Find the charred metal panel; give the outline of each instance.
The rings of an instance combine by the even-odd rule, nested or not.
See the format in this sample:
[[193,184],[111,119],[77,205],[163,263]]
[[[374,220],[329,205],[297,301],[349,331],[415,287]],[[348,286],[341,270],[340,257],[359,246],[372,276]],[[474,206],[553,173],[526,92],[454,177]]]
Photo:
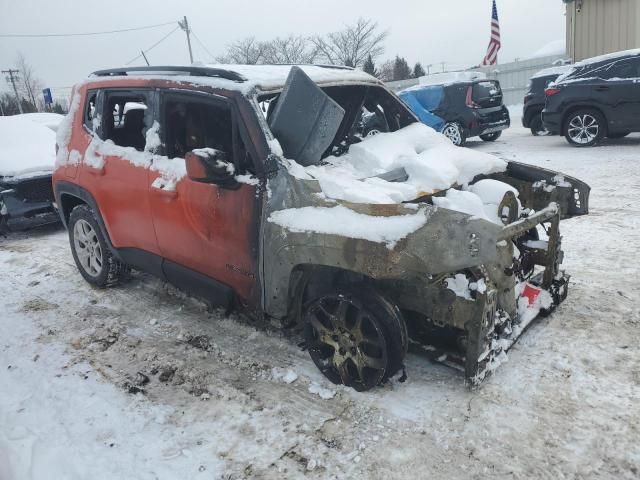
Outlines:
[[292,67],[283,91],[279,98],[270,120],[270,128],[281,144],[285,157],[294,159],[303,166],[313,165],[319,162],[323,153],[329,148],[340,126],[345,113],[344,109],[320,89],[304,72],[300,67]]

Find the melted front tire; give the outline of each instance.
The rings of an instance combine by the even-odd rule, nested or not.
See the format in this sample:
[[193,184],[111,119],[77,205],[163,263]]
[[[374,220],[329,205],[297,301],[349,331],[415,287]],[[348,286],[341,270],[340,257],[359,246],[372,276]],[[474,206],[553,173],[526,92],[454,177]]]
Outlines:
[[356,289],[345,289],[324,295],[309,303],[304,314],[304,335],[310,356],[322,373],[333,383],[349,386],[358,391],[366,391],[380,384],[400,370],[408,347],[408,336],[405,323],[398,309],[376,292],[366,287]]

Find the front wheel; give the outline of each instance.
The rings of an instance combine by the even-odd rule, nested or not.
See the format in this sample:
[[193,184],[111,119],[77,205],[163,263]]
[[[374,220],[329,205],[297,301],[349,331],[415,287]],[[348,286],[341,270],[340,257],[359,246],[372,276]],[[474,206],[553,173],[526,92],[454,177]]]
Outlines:
[[497,140],[502,135],[502,131],[498,131],[492,133],[484,134],[479,136],[483,141],[488,142],[493,142]]
[[102,288],[115,285],[128,274],[129,268],[114,257],[108,245],[92,209],[86,205],[80,205],[75,207],[71,213],[68,224],[69,239],[73,257],[77,267],[84,279],[92,285]]
[[357,290],[344,290],[324,295],[311,302],[305,310],[304,319],[304,334],[309,353],[313,361],[323,374],[333,383],[349,386],[358,391],[369,390],[392,376],[402,368],[408,345],[408,335],[406,326],[399,310],[378,293],[364,287]]
[[464,146],[466,140],[466,136],[464,130],[460,124],[456,122],[451,122],[444,125],[441,132],[443,134],[456,146]]
[[590,109],[584,109],[571,113],[565,121],[564,126],[565,138],[571,145],[579,147],[589,147],[595,145],[603,139],[606,135],[606,123],[604,118],[598,111]]

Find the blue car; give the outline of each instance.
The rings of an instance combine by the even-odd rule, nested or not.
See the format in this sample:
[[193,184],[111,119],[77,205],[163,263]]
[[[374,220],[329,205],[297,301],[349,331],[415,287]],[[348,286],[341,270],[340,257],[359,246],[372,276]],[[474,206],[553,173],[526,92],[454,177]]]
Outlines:
[[399,92],[399,96],[405,103],[423,123],[444,134],[457,146],[463,146],[468,138],[478,136],[484,141],[494,141],[499,138],[503,130],[510,126],[509,112],[503,103],[503,97],[499,82],[495,80],[475,79],[432,85],[419,85]]

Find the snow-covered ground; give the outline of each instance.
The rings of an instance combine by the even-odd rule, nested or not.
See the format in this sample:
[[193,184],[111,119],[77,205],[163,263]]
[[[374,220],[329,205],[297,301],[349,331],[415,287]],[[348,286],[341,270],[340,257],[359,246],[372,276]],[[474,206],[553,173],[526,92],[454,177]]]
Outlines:
[[591,215],[563,222],[565,267],[573,276],[568,300],[550,317],[538,320],[509,353],[509,360],[478,391],[468,392],[459,373],[412,353],[407,358],[408,380],[361,394],[327,383],[298,344],[302,340],[297,332],[279,332],[236,316],[225,318],[147,275],[137,273],[122,287],[102,291],[90,288],[75,270],[65,231],[49,228],[0,239],[0,480],[16,479],[349,478],[514,478],[519,479],[638,478],[640,471],[640,291],[638,284],[640,253],[640,176],[640,134],[589,149],[574,149],[559,137],[534,137],[514,119],[514,126],[496,143],[469,142],[470,148],[561,171],[587,181],[592,186]]

